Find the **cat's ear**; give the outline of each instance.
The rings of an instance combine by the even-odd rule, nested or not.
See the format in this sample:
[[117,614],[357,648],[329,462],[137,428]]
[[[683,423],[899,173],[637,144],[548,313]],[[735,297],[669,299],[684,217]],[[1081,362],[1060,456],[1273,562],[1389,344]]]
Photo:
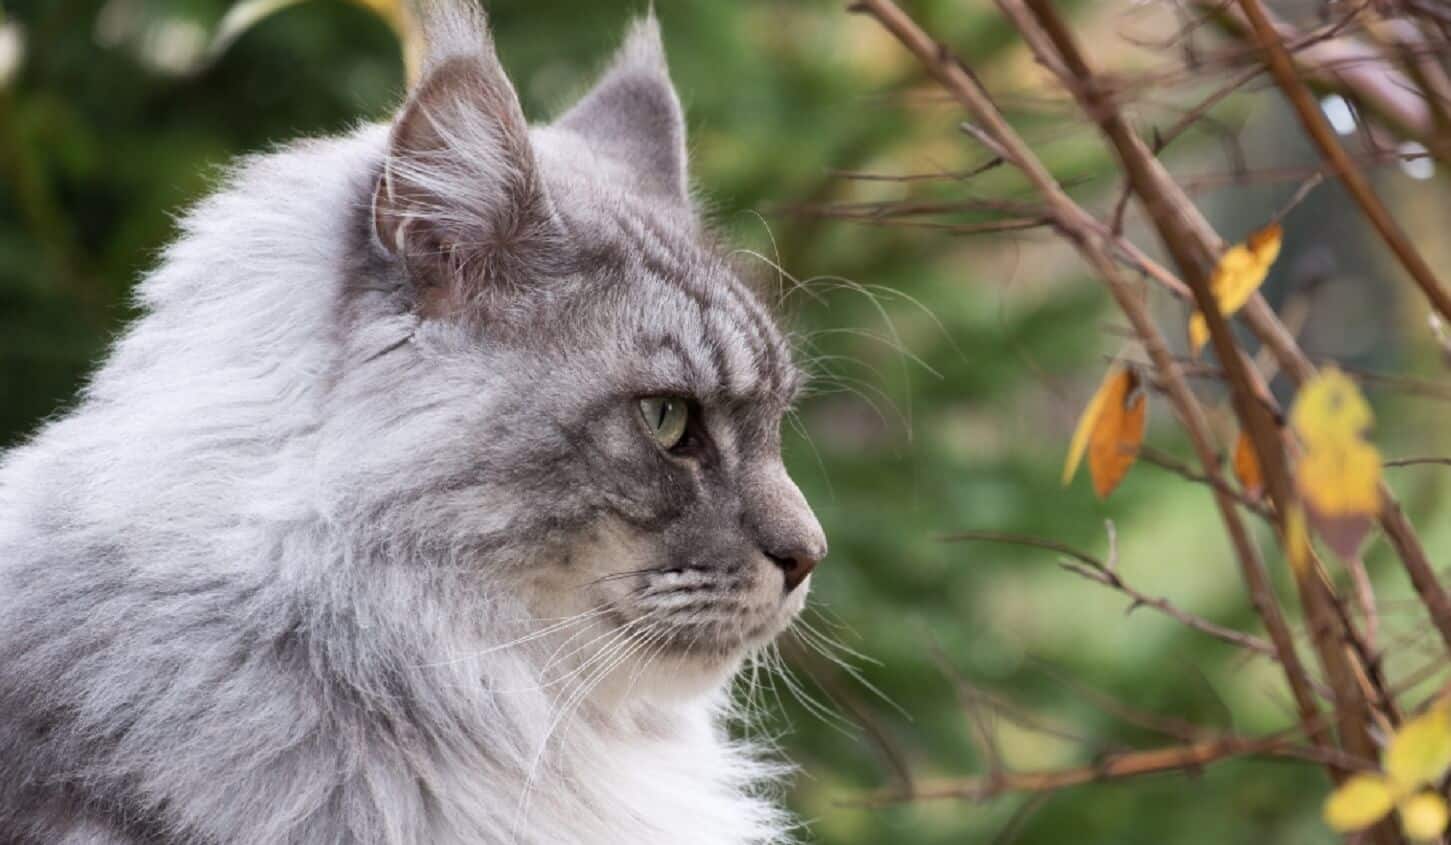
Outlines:
[[643,192],[689,206],[684,114],[669,75],[657,20],[651,15],[635,22],[606,73],[593,89],[559,119],[556,125],[582,137],[597,151],[624,164]]
[[472,11],[472,4],[421,4],[427,53],[421,77],[392,127],[387,157],[373,194],[372,219],[379,247],[405,263],[421,311],[434,316],[458,313],[534,273],[557,252],[558,224],[540,176],[517,94],[500,65],[479,13]]

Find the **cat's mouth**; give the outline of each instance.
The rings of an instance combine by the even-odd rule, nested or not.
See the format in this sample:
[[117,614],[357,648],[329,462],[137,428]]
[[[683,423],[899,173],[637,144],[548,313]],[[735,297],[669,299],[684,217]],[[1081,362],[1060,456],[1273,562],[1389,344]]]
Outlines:
[[688,566],[669,566],[642,572],[633,588],[610,601],[611,613],[617,626],[639,631],[639,636],[651,639],[659,652],[706,661],[731,660],[754,648],[765,645],[785,629],[802,609],[809,584],[803,583],[784,590],[781,575],[765,561],[752,561],[753,566],[740,569],[712,569]]
[[[599,667],[602,674],[619,677],[622,694],[652,690],[670,695],[698,693],[719,686],[750,652],[764,647],[789,626],[803,607],[810,584],[810,576],[794,572],[763,552],[724,542],[714,548],[660,542],[658,537],[608,523],[596,529],[559,559],[537,566],[532,584],[531,611],[541,619],[588,619],[586,627],[566,626],[552,666],[579,665]],[[730,538],[705,534],[705,542]]]

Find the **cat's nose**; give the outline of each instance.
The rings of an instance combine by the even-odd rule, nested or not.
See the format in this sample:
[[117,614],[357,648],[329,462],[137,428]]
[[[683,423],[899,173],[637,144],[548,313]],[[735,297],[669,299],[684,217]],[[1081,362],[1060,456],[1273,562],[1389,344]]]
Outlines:
[[791,480],[778,460],[754,467],[746,483],[746,508],[742,515],[749,535],[753,537],[758,548],[784,575],[786,593],[791,592],[799,586],[827,554],[827,543],[821,526],[798,488]]
[[799,547],[774,550],[763,550],[767,557],[782,571],[785,581],[785,591],[789,593],[802,583],[826,555],[826,546],[824,540],[817,543],[803,543]]

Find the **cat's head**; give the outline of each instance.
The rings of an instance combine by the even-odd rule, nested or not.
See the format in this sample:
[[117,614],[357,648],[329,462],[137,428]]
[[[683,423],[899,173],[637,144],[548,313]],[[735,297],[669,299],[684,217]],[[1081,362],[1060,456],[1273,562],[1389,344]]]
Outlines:
[[344,295],[347,358],[336,389],[341,414],[324,463],[350,477],[357,513],[370,514],[381,545],[404,543],[494,593],[509,592],[537,619],[580,618],[646,650],[717,672],[782,630],[801,608],[812,568],[827,554],[823,531],[780,458],[780,427],[803,381],[770,310],[709,241],[689,196],[683,117],[653,19],[637,23],[600,83],[553,124],[530,128],[476,16],[448,5],[426,14],[430,51],[421,78],[390,128],[389,147],[358,228],[357,258]]

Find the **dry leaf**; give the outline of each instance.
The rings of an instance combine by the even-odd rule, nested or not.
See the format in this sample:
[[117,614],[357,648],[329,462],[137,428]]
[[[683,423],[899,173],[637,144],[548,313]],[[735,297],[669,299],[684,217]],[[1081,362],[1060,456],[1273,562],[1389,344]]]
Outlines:
[[1427,711],[1403,723],[1391,738],[1382,758],[1383,773],[1359,774],[1346,781],[1329,796],[1323,808],[1323,817],[1328,825],[1342,833],[1357,831],[1376,823],[1395,806],[1405,832],[1414,840],[1436,840],[1446,829],[1451,812],[1441,794],[1424,788],[1439,782],[1451,767],[1451,702],[1443,698],[1434,703]]
[[1360,774],[1352,777],[1331,793],[1323,808],[1323,819],[1332,829],[1343,833],[1356,831],[1374,824],[1390,812],[1396,800],[1389,785],[1380,774]]
[[1131,369],[1126,369],[1112,382],[1089,440],[1088,456],[1089,466],[1095,492],[1101,500],[1113,492],[1135,462],[1145,432],[1147,413],[1147,394],[1141,390],[1138,375]]
[[1111,367],[1081,416],[1071,441],[1063,475],[1063,484],[1070,482],[1083,456],[1087,453],[1094,489],[1099,498],[1106,498],[1116,488],[1135,461],[1145,432],[1147,413],[1147,397],[1134,370],[1118,365]]
[[[1210,288],[1222,314],[1227,318],[1237,312],[1262,284],[1280,251],[1282,240],[1282,229],[1278,223],[1273,223],[1249,235],[1244,244],[1237,244],[1224,253],[1210,278]],[[1196,353],[1202,349],[1209,336],[1206,321],[1202,313],[1196,311],[1190,318],[1188,330],[1191,347]]]
[[1451,765],[1451,707],[1442,699],[1423,713],[1403,723],[1393,736],[1384,753],[1384,770],[1394,784],[1407,792],[1422,784],[1438,781]]
[[1373,421],[1373,413],[1354,382],[1335,368],[1327,368],[1303,386],[1291,408],[1290,423],[1305,449],[1296,466],[1296,484],[1318,532],[1343,559],[1354,556],[1379,511],[1382,462],[1379,452],[1362,437]]
[[1242,430],[1237,437],[1233,455],[1232,465],[1235,476],[1244,492],[1250,499],[1258,499],[1264,494],[1264,485],[1263,476],[1253,444],[1246,431]]
[[1415,840],[1437,840],[1446,829],[1448,821],[1448,809],[1445,799],[1435,792],[1425,791],[1410,797],[1398,805],[1398,811],[1404,830],[1409,837]]
[[1089,444],[1090,436],[1104,406],[1106,396],[1112,382],[1124,372],[1124,367],[1117,365],[1110,367],[1100,385],[1080,416],[1072,436],[1062,476],[1062,482],[1065,486],[1072,480]]

